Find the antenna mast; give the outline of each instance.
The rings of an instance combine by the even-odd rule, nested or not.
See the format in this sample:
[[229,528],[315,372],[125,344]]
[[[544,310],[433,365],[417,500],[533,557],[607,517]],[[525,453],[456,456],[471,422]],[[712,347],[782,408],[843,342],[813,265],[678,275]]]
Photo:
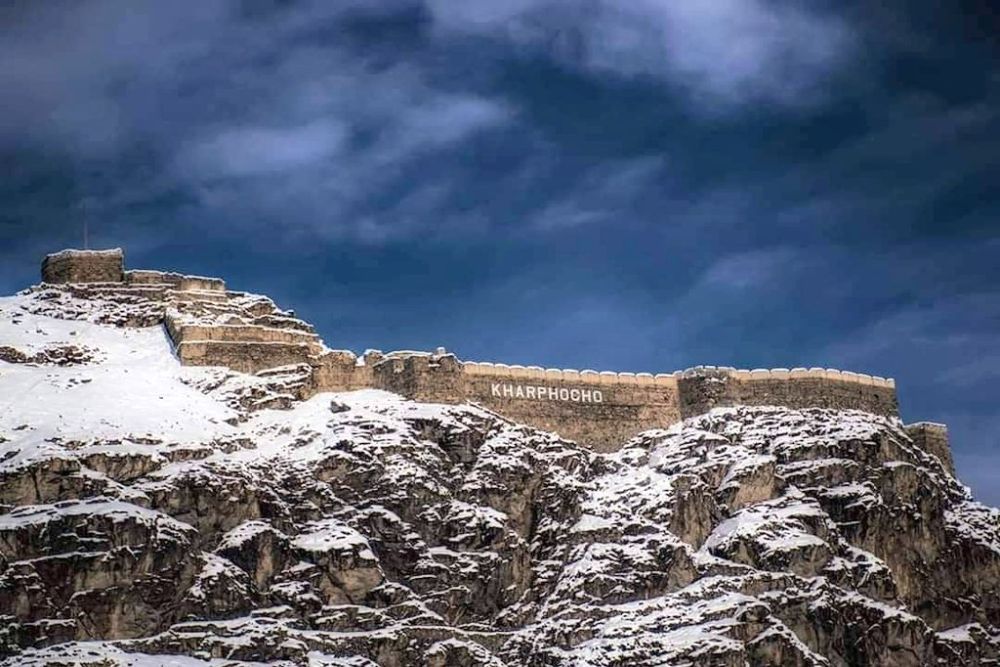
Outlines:
[[83,250],[89,250],[89,223],[88,198],[85,197],[81,199],[79,206],[81,211],[83,239]]

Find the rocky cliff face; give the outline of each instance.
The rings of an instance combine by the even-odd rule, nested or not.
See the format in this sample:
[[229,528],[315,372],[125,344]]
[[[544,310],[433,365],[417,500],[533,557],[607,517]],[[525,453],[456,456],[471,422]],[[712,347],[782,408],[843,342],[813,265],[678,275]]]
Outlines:
[[600,454],[473,407],[420,404],[374,390],[296,398],[296,368],[250,376],[223,369],[180,367],[161,328],[120,328],[143,304],[48,298],[36,292],[0,300],[0,648],[6,665],[196,665],[489,666],[989,665],[1000,661],[1000,512],[974,502],[941,458],[913,440],[898,420],[855,411],[726,408],[636,437],[617,454]]

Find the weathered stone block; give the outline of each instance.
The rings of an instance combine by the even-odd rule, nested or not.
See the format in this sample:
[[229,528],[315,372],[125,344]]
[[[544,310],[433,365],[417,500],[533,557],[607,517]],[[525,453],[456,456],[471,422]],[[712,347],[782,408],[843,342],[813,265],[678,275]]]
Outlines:
[[130,270],[125,272],[125,280],[130,284],[166,284],[177,290],[186,291],[194,290],[200,291],[225,292],[225,283],[222,279],[197,276],[190,276],[172,272],[168,272],[145,270]]
[[926,452],[935,456],[939,459],[945,468],[954,477],[956,473],[951,453],[947,425],[930,422],[919,422],[905,426],[906,432],[913,440],[916,445]]
[[91,283],[124,282],[124,260],[123,251],[119,248],[108,250],[66,250],[46,256],[42,264],[42,277],[44,282],[56,284],[63,283]]

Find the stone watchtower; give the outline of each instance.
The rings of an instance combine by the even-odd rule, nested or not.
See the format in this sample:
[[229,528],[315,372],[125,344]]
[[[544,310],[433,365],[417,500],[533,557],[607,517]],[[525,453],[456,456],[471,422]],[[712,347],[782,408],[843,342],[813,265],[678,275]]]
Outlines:
[[124,255],[121,248],[106,250],[66,250],[46,256],[42,264],[42,277],[44,282],[52,284],[77,283],[119,283],[124,281]]

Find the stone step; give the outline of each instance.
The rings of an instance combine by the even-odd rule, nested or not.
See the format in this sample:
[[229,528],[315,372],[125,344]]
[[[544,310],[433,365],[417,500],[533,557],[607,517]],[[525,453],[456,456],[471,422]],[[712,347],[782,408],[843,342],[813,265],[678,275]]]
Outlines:
[[197,302],[225,303],[229,301],[229,295],[222,291],[186,289],[188,290],[173,289],[170,294],[171,298],[176,301]]
[[313,344],[282,342],[248,342],[201,340],[185,340],[176,345],[175,351],[180,361],[185,365],[226,367],[239,372],[253,374],[268,369],[296,364],[307,364],[316,359],[323,347],[319,344]]
[[181,323],[179,325],[168,319],[168,329],[173,339],[179,341],[192,340],[222,342],[268,342],[301,343],[309,344],[318,342],[318,334],[288,329],[282,329],[251,325],[217,325],[213,326]]

